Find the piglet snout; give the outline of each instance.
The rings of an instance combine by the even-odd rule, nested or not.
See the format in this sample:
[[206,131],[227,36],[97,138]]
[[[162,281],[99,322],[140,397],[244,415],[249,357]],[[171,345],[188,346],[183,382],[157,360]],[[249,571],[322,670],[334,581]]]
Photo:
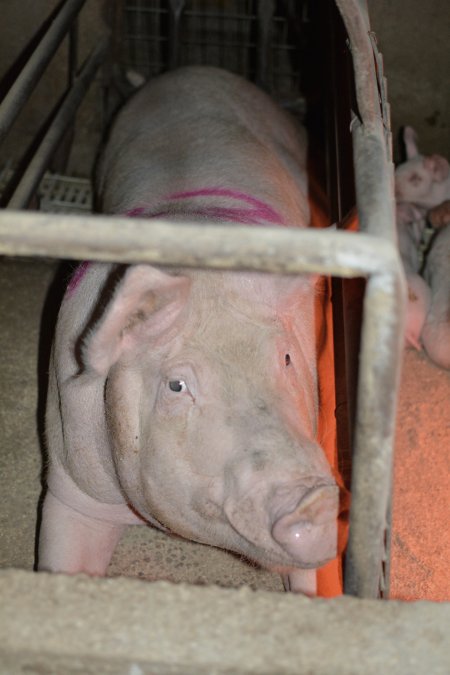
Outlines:
[[302,567],[317,567],[334,558],[337,554],[337,517],[339,506],[339,488],[335,485],[321,485],[309,489],[299,500],[295,508],[289,512],[279,516],[272,527],[272,538]]

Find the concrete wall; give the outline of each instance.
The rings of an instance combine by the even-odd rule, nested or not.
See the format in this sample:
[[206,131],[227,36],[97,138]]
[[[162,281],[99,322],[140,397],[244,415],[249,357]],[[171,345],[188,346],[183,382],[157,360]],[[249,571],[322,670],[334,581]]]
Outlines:
[[390,102],[393,131],[397,134],[401,126],[412,125],[419,134],[421,151],[425,154],[434,152],[450,158],[450,41],[449,37],[450,7],[448,0],[408,0],[368,0],[372,28],[376,33],[380,50],[384,56],[385,71],[388,79],[388,94]]

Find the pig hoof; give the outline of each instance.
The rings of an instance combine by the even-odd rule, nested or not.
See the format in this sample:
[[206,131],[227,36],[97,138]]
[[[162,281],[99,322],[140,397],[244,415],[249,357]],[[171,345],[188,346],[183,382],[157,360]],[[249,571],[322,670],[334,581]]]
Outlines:
[[287,592],[301,593],[312,598],[317,595],[317,574],[316,569],[296,569],[291,571],[287,574],[283,574],[282,579],[284,587]]

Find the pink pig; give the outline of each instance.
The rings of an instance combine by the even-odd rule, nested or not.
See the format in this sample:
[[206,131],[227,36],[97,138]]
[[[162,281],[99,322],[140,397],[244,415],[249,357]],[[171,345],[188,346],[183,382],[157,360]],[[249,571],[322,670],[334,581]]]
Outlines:
[[[204,271],[90,263],[79,270],[62,302],[51,362],[47,417],[49,466],[39,546],[39,569],[103,575],[125,526],[146,522],[190,539],[234,551],[282,574],[286,587],[312,595],[316,594],[316,569],[337,555],[338,488],[317,437],[318,391],[314,331],[315,281],[308,277],[291,278],[253,273]],[[242,79],[218,69],[195,67],[171,72],[145,85],[119,113],[102,159],[97,181],[103,212],[191,221],[239,222],[251,225],[308,226],[305,134],[262,92]]]
[[[418,349],[423,345],[427,353],[436,364],[445,368],[450,368],[450,267],[449,263],[450,239],[449,233],[450,209],[450,169],[448,161],[440,155],[423,156],[419,154],[416,135],[412,127],[405,127],[404,134],[407,161],[397,167],[395,173],[395,183],[397,227],[400,253],[403,261],[408,285],[408,300],[405,341]],[[419,257],[419,247],[427,218],[434,228],[442,228],[435,235],[425,261],[422,277],[419,273],[421,264]]]
[[405,127],[403,135],[406,151],[407,160],[395,169],[395,194],[397,202],[408,202],[428,210],[450,198],[450,169],[448,161],[445,157],[435,154],[428,156],[424,156],[419,153],[417,142],[417,137],[412,127]]
[[450,221],[448,224],[440,227],[433,239],[426,259],[423,276],[431,289],[431,295],[430,308],[422,332],[422,341],[428,355],[440,367],[450,369]]
[[421,335],[431,301],[431,290],[419,273],[421,265],[421,259],[419,253],[420,242],[426,225],[425,212],[421,209],[409,203],[396,203],[396,221],[399,252],[402,260],[408,287],[408,297],[405,328],[405,344],[418,350],[422,349]]

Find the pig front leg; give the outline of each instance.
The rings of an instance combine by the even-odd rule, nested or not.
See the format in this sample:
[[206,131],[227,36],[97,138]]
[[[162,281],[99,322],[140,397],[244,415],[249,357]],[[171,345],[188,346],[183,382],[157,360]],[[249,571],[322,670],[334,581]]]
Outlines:
[[317,594],[317,573],[316,569],[295,569],[286,574],[281,575],[285,590],[296,593],[301,593],[310,597],[315,597]]
[[38,562],[39,571],[61,572],[69,574],[84,573],[94,576],[104,576],[115,548],[124,530],[126,525],[104,521],[77,511],[61,501],[50,492],[47,492],[43,505],[42,520],[39,543]]
[[39,535],[38,560],[38,569],[42,571],[61,572],[70,574],[83,573],[95,576],[104,576],[115,548],[126,526],[130,524],[141,524],[145,522],[131,510],[126,503],[103,503],[84,493],[73,480],[60,466],[52,465],[47,478],[48,489],[43,504],[41,525]]

